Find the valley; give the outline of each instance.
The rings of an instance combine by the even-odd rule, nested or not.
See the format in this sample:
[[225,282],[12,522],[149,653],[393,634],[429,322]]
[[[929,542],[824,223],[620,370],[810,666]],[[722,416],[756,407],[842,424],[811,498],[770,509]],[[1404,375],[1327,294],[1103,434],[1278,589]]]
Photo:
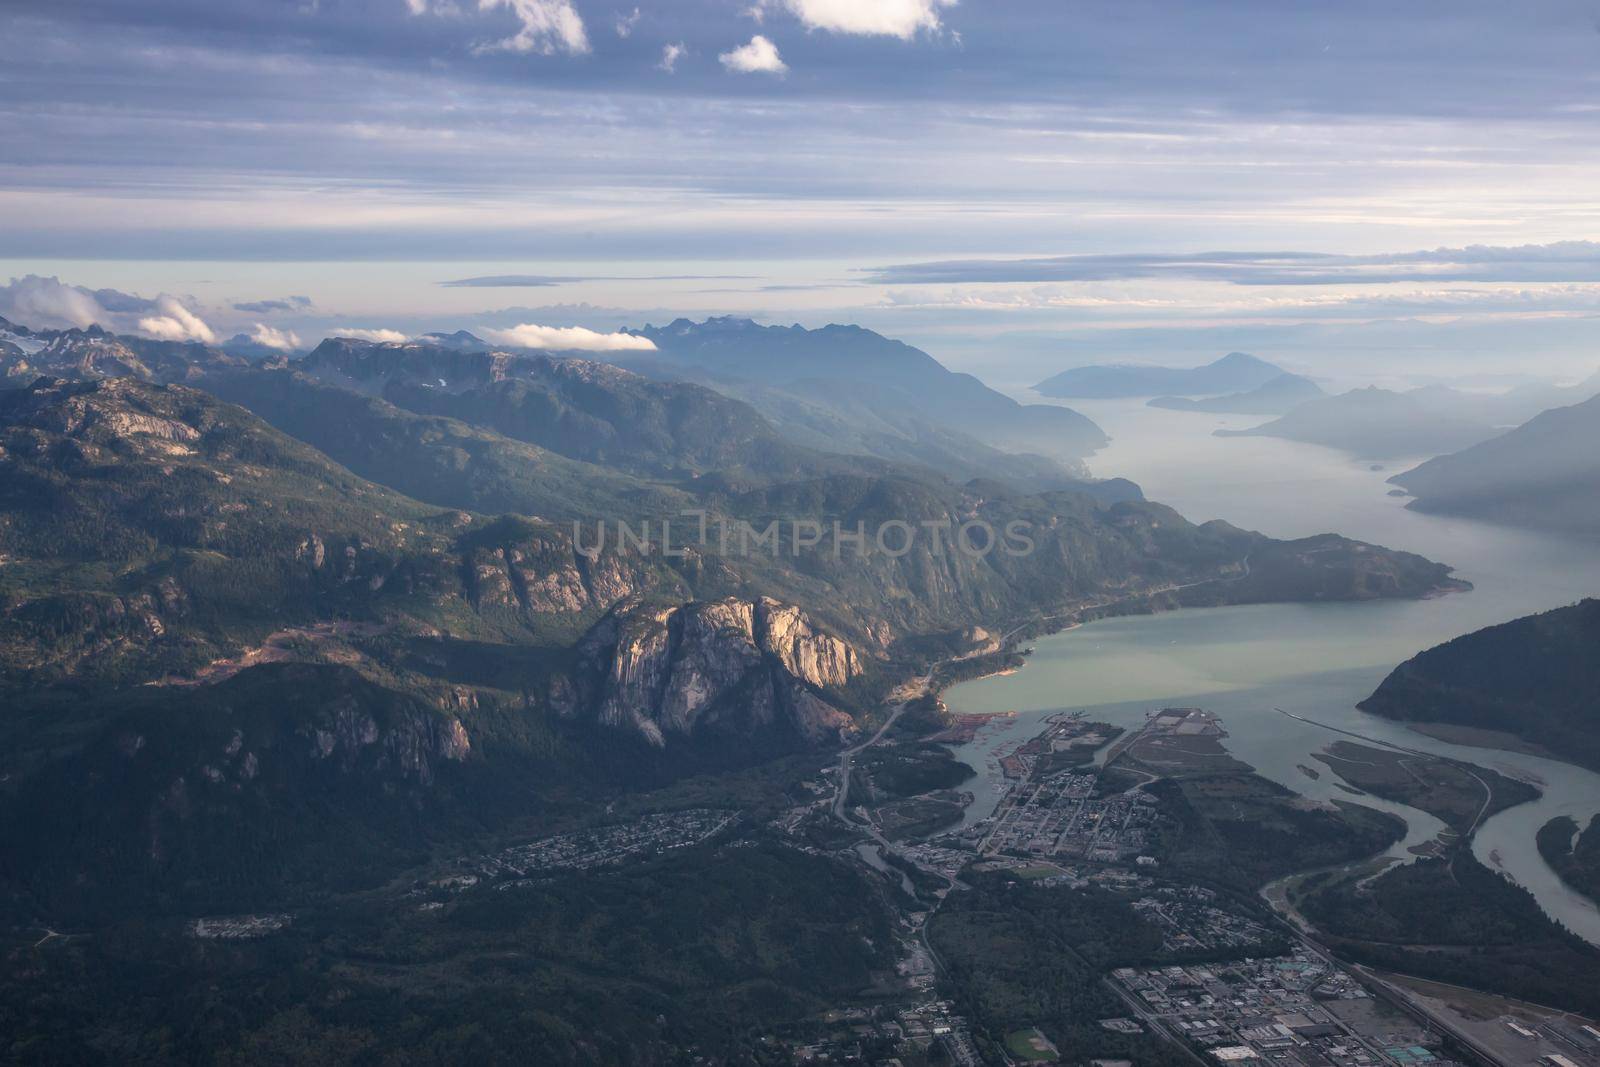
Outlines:
[[2,1067],[1600,1067],[1600,259],[1595,12],[1576,0],[1331,4],[982,0],[5,0],[0,8],[0,1008]]
[[[1237,706],[1238,687],[1176,687],[1155,716],[1137,693],[1166,693],[1168,667],[1097,657],[1081,706],[970,703],[968,693],[1037,685],[1051,653],[1105,633],[1273,631],[1250,644],[1265,654],[1306,627],[1346,617],[1366,644],[1281,657],[1359,675],[1391,622],[1442,604],[1479,605],[1478,574],[1302,525],[1281,540],[1070,479],[1041,493],[948,480],[882,459],[816,452],[719,394],[588,363],[342,340],[294,366],[242,367],[191,348],[117,359],[149,380],[44,381],[0,395],[14,483],[50,481],[57,508],[21,507],[6,534],[10,683],[24,710],[11,778],[14,942],[60,952],[58,979],[92,1000],[115,996],[126,952],[173,959],[173,975],[195,971],[175,938],[234,946],[236,958],[211,978],[240,993],[268,960],[294,954],[316,988],[346,974],[364,998],[399,995],[432,1041],[457,1049],[407,981],[393,979],[328,932],[396,905],[407,915],[373,932],[384,942],[445,924],[407,967],[456,976],[501,966],[487,932],[562,913],[577,925],[544,941],[549,961],[509,981],[527,995],[584,971],[599,930],[616,930],[610,892],[712,862],[751,909],[732,938],[747,945],[784,916],[743,893],[795,864],[838,883],[837,921],[878,930],[849,962],[793,944],[750,970],[724,955],[691,966],[707,993],[737,975],[757,1000],[678,1030],[642,1013],[672,984],[667,972],[589,974],[592,1003],[631,991],[641,1012],[575,1006],[533,1028],[529,1047],[580,1059],[599,1050],[567,1032],[574,1019],[603,1020],[640,1049],[709,1041],[728,1059],[776,1062],[870,1047],[912,1063],[985,1063],[1021,1047],[1045,1058],[1066,1047],[1160,1061],[1194,1039],[1157,1012],[1111,1027],[1129,990],[1107,975],[1156,961],[1324,951],[1274,918],[1254,893],[1269,882],[1332,866],[1364,879],[1489,840],[1499,819],[1572,796],[1450,761],[1438,775],[1372,748],[1300,749],[1293,778],[1257,755],[1263,721]],[[370,1053],[390,1047],[364,1005],[287,1035],[292,999],[203,1040],[289,1049],[343,1027]],[[753,554],[722,538],[585,537],[567,518],[681,515],[766,534]],[[842,550],[845,526],[905,516],[934,535],[899,552]],[[1028,554],[950,552],[938,534],[972,521],[1029,531]],[[1342,886],[1297,883],[1292,915],[1340,913]],[[1074,962],[1044,988],[1028,985],[1050,944]],[[74,851],[56,842],[94,840],[98,854],[62,892]],[[227,568],[249,550],[255,593],[241,594]],[[115,336],[62,336],[57,344],[117,352]],[[1085,913],[1065,925],[1046,913],[1066,900]],[[1192,659],[1208,673],[1227,662],[1202,645]],[[498,1032],[495,1003],[469,1013]],[[122,1018],[116,1041],[148,1040]],[[126,817],[95,825],[107,805]]]

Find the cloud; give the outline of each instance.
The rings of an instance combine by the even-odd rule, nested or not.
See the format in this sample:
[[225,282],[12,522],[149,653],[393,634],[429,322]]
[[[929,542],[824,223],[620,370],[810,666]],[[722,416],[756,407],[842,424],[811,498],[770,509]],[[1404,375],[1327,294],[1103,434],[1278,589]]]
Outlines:
[[764,73],[783,74],[788,68],[781,58],[775,45],[767,37],[757,34],[744,45],[719,55],[719,61],[729,72],[744,73]]
[[650,282],[673,281],[750,280],[758,276],[748,275],[621,275],[599,276],[500,275],[472,277],[438,282],[441,287],[464,288],[531,288],[590,282],[640,281]]
[[478,331],[487,339],[499,344],[516,347],[562,351],[612,352],[617,351],[655,351],[656,345],[647,338],[625,333],[602,333],[582,327],[556,327],[525,323],[506,329],[483,329]]
[[1600,309],[1600,285],[1593,284],[1385,289],[1358,288],[1352,291],[1331,291],[1316,287],[1264,287],[1232,297],[1167,290],[1137,292],[1073,283],[1018,287],[920,287],[886,292],[879,307],[903,311],[954,311],[1012,315],[1063,310],[1095,316],[1158,318],[1184,317],[1273,318],[1316,319],[1475,314],[1591,314]]
[[396,330],[383,328],[374,329],[364,328],[341,328],[331,332],[331,336],[384,343],[402,343],[409,340],[409,335]]
[[624,39],[628,38],[641,17],[641,10],[636,6],[629,14],[617,14],[614,21],[614,26],[617,36]]
[[277,312],[288,312],[309,309],[313,302],[309,297],[297,295],[279,299],[271,299],[255,301],[237,302],[231,305],[234,310],[249,313],[263,314]]
[[12,278],[6,286],[0,289],[0,316],[31,328],[81,328],[110,319],[110,315],[92,292],[81,287],[64,284],[58,278],[28,275],[20,278]]
[[151,299],[111,289],[94,290],[62,282],[58,278],[27,275],[0,287],[0,316],[34,328],[85,328],[95,324],[119,333],[135,329],[162,340],[215,342],[216,338],[210,326],[180,299],[165,292]]
[[439,282],[439,286],[457,288],[493,288],[550,287],[581,280],[576,278],[561,276],[527,275],[495,275],[448,280]]
[[1167,278],[1216,281],[1240,285],[1355,285],[1406,282],[1600,282],[1600,242],[1570,241],[1546,245],[1474,246],[1371,255],[1352,255],[1287,251],[1265,252],[1221,251],[1186,254],[1162,253],[1096,254],[1004,260],[986,259],[936,261],[871,268],[867,272],[869,280],[882,284],[1029,283]]
[[[956,0],[776,0],[809,29],[852,35],[887,36],[908,39],[923,31],[937,32],[941,27],[938,9],[954,6]],[[774,0],[766,0],[765,6],[771,6]]]
[[157,305],[156,300],[108,288],[85,290],[105,311],[114,314],[142,314],[155,310]]
[[510,9],[521,23],[521,29],[514,35],[480,47],[480,51],[506,51],[523,54],[534,53],[551,55],[559,51],[572,55],[584,55],[591,51],[583,21],[569,0],[478,0],[479,11],[489,11],[504,8]]
[[680,42],[666,44],[663,48],[661,59],[657,65],[658,69],[670,74],[675,73],[676,63],[688,52],[685,44]]
[[139,330],[161,340],[176,341],[197,341],[209,344],[216,341],[215,333],[206,323],[174,297],[164,294],[157,297],[155,302],[157,314],[139,319],[137,325]]
[[298,350],[303,347],[300,337],[292,331],[279,330],[261,323],[255,323],[249,336],[251,341],[262,346],[286,352]]

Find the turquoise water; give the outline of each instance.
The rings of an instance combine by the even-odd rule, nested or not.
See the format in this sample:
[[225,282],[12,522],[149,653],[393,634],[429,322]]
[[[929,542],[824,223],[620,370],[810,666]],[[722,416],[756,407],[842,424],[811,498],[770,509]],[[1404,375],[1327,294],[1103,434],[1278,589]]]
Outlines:
[[[1246,606],[1104,620],[1038,640],[1028,666],[1019,671],[959,685],[944,695],[957,712],[1016,711],[1017,719],[994,725],[958,753],[984,773],[996,747],[1031,738],[1045,715],[1058,710],[1085,710],[1096,719],[1137,727],[1152,707],[1198,705],[1223,716],[1229,750],[1266,776],[1314,799],[1349,799],[1327,767],[1309,756],[1340,736],[1276,710],[1395,744],[1468,760],[1541,785],[1545,797],[1494,816],[1474,837],[1474,852],[1531,890],[1548,913],[1590,940],[1600,944],[1600,909],[1563,885],[1537,855],[1533,834],[1551,816],[1568,813],[1583,822],[1600,809],[1600,775],[1538,757],[1447,744],[1355,709],[1396,664],[1422,649],[1475,629],[1600,593],[1600,545],[1410,512],[1388,494],[1387,471],[1374,471],[1327,449],[1251,438],[1214,439],[1214,427],[1249,425],[1252,420],[1156,411],[1131,402],[1078,405],[1117,439],[1095,462],[1096,474],[1134,477],[1149,494],[1198,520],[1218,517],[1280,537],[1331,531],[1420,553],[1455,566],[1475,591],[1424,601],[1350,604]],[[1410,833],[1390,854],[1403,859],[1409,846],[1432,837],[1443,827],[1432,815],[1365,797],[1362,802],[1405,816]],[[967,819],[983,818],[997,799],[998,776],[986,772]],[[1320,771],[1315,781],[1298,769],[1302,764]]]

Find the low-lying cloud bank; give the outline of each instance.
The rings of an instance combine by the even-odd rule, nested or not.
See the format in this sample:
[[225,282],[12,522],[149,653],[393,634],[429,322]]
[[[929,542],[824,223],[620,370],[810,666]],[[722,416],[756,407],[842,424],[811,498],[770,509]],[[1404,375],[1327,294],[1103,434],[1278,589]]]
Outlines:
[[300,337],[294,331],[278,329],[261,323],[254,323],[248,339],[251,343],[286,353],[296,351],[303,347]]
[[409,335],[397,330],[385,328],[358,328],[344,327],[329,331],[329,337],[347,338],[384,343],[403,343],[410,339]]
[[647,338],[623,332],[603,333],[582,327],[556,327],[527,323],[504,329],[482,329],[475,331],[494,343],[517,347],[558,351],[614,352],[619,351],[652,351],[656,349],[655,344]]

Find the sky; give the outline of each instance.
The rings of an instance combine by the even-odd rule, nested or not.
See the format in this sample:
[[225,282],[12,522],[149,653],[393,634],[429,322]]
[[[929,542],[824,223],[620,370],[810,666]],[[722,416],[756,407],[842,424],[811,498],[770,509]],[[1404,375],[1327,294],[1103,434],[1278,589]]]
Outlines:
[[1203,358],[1246,345],[1368,376],[1420,349],[1417,372],[1507,373],[1531,357],[1547,373],[1575,375],[1600,358],[1600,4],[1562,0],[1411,2],[948,0],[160,0],[6,0],[0,14],[0,315],[46,327],[85,319],[168,336],[245,333],[310,342],[333,330],[584,328],[596,334],[682,315],[739,314],[776,322],[857,322],[918,343],[953,366],[1004,379],[1102,358]]

